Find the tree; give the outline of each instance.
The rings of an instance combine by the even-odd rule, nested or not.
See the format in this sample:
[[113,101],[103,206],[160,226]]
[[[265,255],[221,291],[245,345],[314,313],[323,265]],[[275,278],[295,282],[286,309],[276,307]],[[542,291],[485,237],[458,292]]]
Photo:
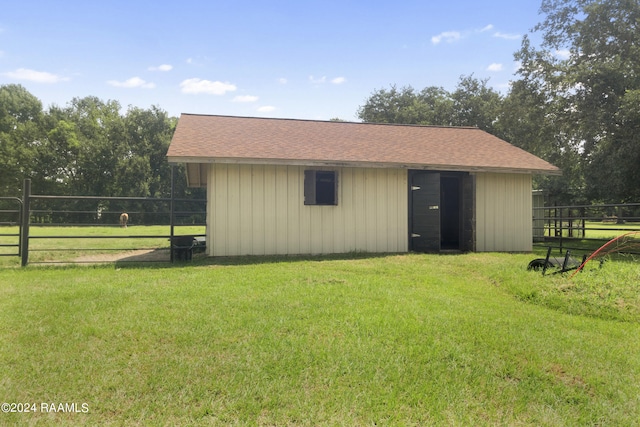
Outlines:
[[420,93],[416,93],[415,89],[409,86],[398,89],[394,84],[389,90],[381,89],[372,93],[364,105],[359,108],[357,114],[360,119],[366,122],[379,123],[414,124],[435,124],[436,112],[435,108],[450,102],[444,89],[435,87],[427,88]]
[[127,143],[122,145],[118,158],[118,168],[117,185],[125,195],[161,197],[168,197],[170,193],[170,167],[166,159],[166,154],[177,122],[169,118],[166,112],[154,106],[147,110],[130,107],[124,119],[124,129]]
[[556,134],[561,136],[564,152],[578,152],[586,186],[583,191],[589,198],[613,202],[627,200],[637,196],[637,182],[632,181],[637,167],[625,160],[638,158],[640,150],[640,135],[631,131],[636,121],[634,102],[637,102],[636,91],[640,89],[640,4],[635,0],[543,0],[541,10],[547,17],[533,29],[542,33],[543,39],[540,49],[533,48],[527,37],[516,57],[522,64],[519,74],[527,85],[549,104],[548,113],[556,115],[554,122]]
[[451,122],[458,126],[471,126],[479,128],[493,134],[495,133],[495,126],[501,107],[502,101],[502,97],[498,92],[487,86],[488,79],[479,80],[470,76],[462,76],[459,81],[456,89],[451,95],[453,102],[452,108],[453,118]]
[[382,89],[375,91],[359,109],[357,114],[360,119],[367,122],[448,126],[475,126],[487,131],[492,132],[499,113],[499,109],[502,99],[500,94],[487,86],[488,80],[479,80],[471,76],[462,76],[455,91],[451,93],[440,87],[433,86],[425,88],[419,92],[410,86],[399,89],[392,85],[390,90]]
[[2,85],[0,89],[0,195],[7,196],[17,196],[21,194],[22,183],[25,178],[31,178],[35,172],[34,161],[38,148],[42,141],[41,125],[42,121],[42,105],[39,100],[20,85]]

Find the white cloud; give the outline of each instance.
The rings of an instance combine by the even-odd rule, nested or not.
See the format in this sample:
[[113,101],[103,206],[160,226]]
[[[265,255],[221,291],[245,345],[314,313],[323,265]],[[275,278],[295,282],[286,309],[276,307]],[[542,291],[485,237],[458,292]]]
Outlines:
[[183,81],[180,85],[182,93],[189,94],[198,94],[202,93],[214,95],[223,95],[228,92],[232,92],[236,90],[236,86],[228,82],[213,81],[196,78],[192,78]]
[[163,64],[159,66],[152,66],[147,69],[150,71],[160,71],[167,72],[172,70],[173,68],[173,66],[169,64]]
[[510,34],[499,32],[497,32],[493,34],[493,37],[500,38],[508,40],[517,40],[521,38],[521,35],[517,34]]
[[448,32],[443,32],[438,35],[432,37],[431,40],[434,45],[436,45],[442,42],[443,41],[450,43],[454,42],[462,38],[462,36],[460,32],[454,31],[446,31]]
[[326,76],[320,77],[321,78],[316,78],[312,75],[309,76],[309,80],[311,83],[318,84],[322,84],[326,82]]
[[278,81],[278,83],[283,84],[283,85],[288,83],[288,80],[285,78],[279,78]]
[[256,109],[258,110],[256,111],[264,113],[271,112],[277,109],[273,106],[262,106]]
[[10,78],[17,80],[29,81],[39,83],[56,83],[71,80],[68,78],[59,76],[48,72],[44,72],[38,71],[22,68],[12,71],[3,74]]
[[148,89],[155,88],[155,84],[150,82],[146,82],[146,81],[138,77],[133,77],[122,82],[113,80],[109,80],[107,83],[112,86],[116,87],[127,88],[144,88]]
[[258,96],[244,95],[240,95],[235,97],[232,101],[234,102],[247,103],[257,102],[259,98]]
[[504,70],[503,69],[503,64],[497,63],[493,63],[489,65],[487,69],[489,71],[493,71],[495,72]]
[[480,30],[478,31],[483,32],[484,32],[492,30],[495,27],[491,24],[490,24],[486,26]]
[[556,57],[563,60],[569,59],[570,55],[571,54],[569,50],[556,50],[555,53]]
[[346,78],[344,77],[337,77],[333,79],[332,78],[331,83],[336,84],[342,84],[346,82]]

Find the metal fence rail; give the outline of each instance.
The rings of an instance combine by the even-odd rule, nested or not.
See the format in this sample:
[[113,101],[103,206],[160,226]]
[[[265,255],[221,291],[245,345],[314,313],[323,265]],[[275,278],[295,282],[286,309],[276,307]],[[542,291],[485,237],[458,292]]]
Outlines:
[[559,247],[561,251],[566,249],[577,250],[594,250],[611,239],[628,232],[640,231],[640,203],[630,203],[626,204],[610,204],[565,206],[533,207],[533,228],[534,244],[553,245]]
[[[0,197],[0,256],[20,256],[21,225],[22,205],[22,199],[15,197]],[[12,229],[17,227],[17,232],[11,232]]]
[[[176,241],[182,236],[176,233],[176,226],[188,225],[195,226],[206,226],[206,199],[173,198],[173,184],[171,198],[87,196],[60,196],[31,194],[31,182],[27,178],[24,182],[23,198],[0,198],[0,225],[9,225],[18,229],[18,233],[6,232],[0,226],[0,250],[4,247],[17,248],[17,253],[0,252],[0,255],[21,256],[21,265],[26,266],[29,262],[29,253],[41,251],[53,252],[74,251],[88,252],[101,251],[133,251],[151,248],[123,247],[93,247],[86,245],[79,247],[70,247],[60,244],[61,240],[120,239],[132,240],[141,239],[162,239],[169,245],[158,245],[158,249],[168,249],[170,261],[174,262],[174,252],[181,256],[183,248],[176,246]],[[127,212],[131,221],[126,226],[169,226],[168,234],[151,234],[129,233],[118,235],[97,235],[73,230],[71,234],[63,233],[46,234],[32,233],[32,229],[48,227],[101,227],[120,227],[119,218],[123,212]],[[51,247],[30,248],[30,241],[47,239],[52,242]],[[48,260],[37,263],[77,262]],[[196,233],[188,235],[196,239],[206,235]],[[12,210],[7,207],[11,202],[15,205]],[[199,239],[201,248],[204,239]],[[17,240],[8,242],[12,237]]]

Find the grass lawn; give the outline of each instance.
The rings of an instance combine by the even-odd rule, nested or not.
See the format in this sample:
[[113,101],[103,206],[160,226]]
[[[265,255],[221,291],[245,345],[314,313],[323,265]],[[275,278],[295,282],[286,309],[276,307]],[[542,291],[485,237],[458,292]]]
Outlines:
[[[190,264],[145,266],[128,265],[0,268],[0,402],[36,404],[32,413],[0,413],[0,425],[435,425],[640,425],[640,269],[637,262],[613,261],[600,270],[592,268],[570,281],[560,275],[546,277],[524,270],[533,255],[479,254],[448,256],[406,254],[375,257],[360,255],[344,258],[277,258],[199,259]],[[74,412],[44,412],[49,408],[73,404]]]

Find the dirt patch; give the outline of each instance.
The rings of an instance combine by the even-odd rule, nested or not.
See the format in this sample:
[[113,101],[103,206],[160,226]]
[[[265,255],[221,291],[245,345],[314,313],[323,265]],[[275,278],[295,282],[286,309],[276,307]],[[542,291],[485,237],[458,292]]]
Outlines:
[[81,263],[101,263],[124,262],[170,262],[170,253],[168,249],[144,249],[142,250],[134,250],[114,253],[98,254],[87,255],[74,259],[74,262]]

